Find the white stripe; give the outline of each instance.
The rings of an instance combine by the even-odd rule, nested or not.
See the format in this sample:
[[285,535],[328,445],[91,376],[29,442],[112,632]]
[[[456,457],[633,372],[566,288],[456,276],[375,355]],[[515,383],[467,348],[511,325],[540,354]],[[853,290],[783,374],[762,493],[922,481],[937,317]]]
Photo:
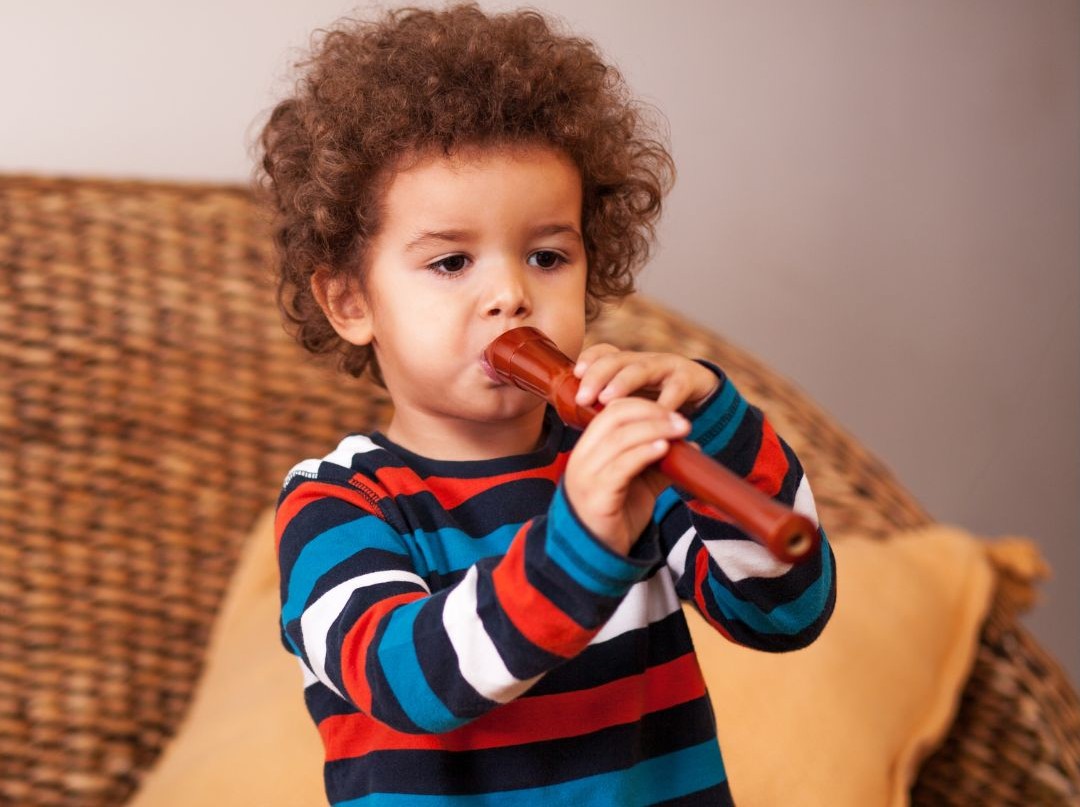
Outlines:
[[518,679],[510,673],[496,647],[485,630],[477,612],[476,584],[477,580],[477,567],[472,566],[446,599],[443,611],[443,624],[458,660],[459,670],[465,681],[484,697],[499,703],[506,703],[514,699],[534,684],[540,676],[525,680]]
[[370,452],[379,448],[367,435],[351,435],[342,439],[334,450],[325,456],[323,460],[351,469],[353,455]]
[[306,459],[294,465],[287,474],[283,483],[283,487],[287,486],[294,476],[301,475],[312,479],[317,478],[321,464],[327,462],[351,469],[353,457],[357,454],[366,453],[380,448],[367,435],[351,435],[342,439],[332,452],[320,459]]
[[675,591],[671,576],[660,572],[647,580],[640,581],[632,586],[610,618],[593,638],[589,644],[598,644],[661,620],[680,608],[680,603]]
[[749,578],[770,578],[782,576],[792,568],[792,564],[780,562],[763,546],[754,541],[730,540],[717,539],[704,541],[707,550],[730,581],[736,582]]
[[667,557],[667,564],[673,576],[673,580],[676,581],[684,574],[687,554],[691,543],[696,533],[695,529],[691,526],[680,537],[672,548]]
[[283,482],[283,487],[286,487],[294,476],[300,475],[309,478],[316,478],[318,474],[318,470],[321,463],[320,459],[306,459],[293,466],[287,474]]
[[[782,576],[792,568],[792,564],[780,562],[763,546],[754,541],[723,539],[710,539],[703,542],[712,559],[717,563],[729,580],[735,582],[752,577],[769,578]],[[678,540],[668,555],[667,563],[676,580],[686,571],[687,555],[694,538],[699,537],[692,526]]]
[[425,591],[430,592],[424,580],[414,573],[398,570],[386,570],[363,575],[343,582],[335,586],[321,596],[304,611],[300,619],[305,651],[313,673],[325,684],[340,696],[344,697],[328,677],[325,670],[327,647],[327,634],[332,624],[344,608],[353,592],[361,588],[394,581],[414,582]]
[[303,685],[305,689],[314,684],[319,682],[318,678],[304,662],[302,658],[297,657],[302,673]]
[[804,474],[801,480],[797,491],[792,509],[797,513],[810,519],[813,523],[815,527],[820,527],[820,524],[814,499],[807,476]]

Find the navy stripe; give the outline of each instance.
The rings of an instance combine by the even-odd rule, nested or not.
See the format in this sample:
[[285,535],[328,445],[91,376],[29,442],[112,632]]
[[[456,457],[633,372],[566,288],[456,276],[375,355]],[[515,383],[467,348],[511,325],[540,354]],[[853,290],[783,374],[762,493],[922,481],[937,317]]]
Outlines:
[[550,560],[546,552],[545,536],[533,534],[528,536],[525,546],[525,572],[527,581],[576,623],[586,629],[598,629],[610,617],[620,601],[618,597],[601,595],[583,588],[559,565]]
[[[424,457],[390,441],[380,430],[373,431],[369,436],[374,443],[399,458],[422,478],[430,476],[466,478],[477,478],[510,473],[549,465],[553,462],[562,443],[566,428],[550,404],[545,404],[544,419],[544,428],[547,432],[542,444],[535,452],[486,460],[466,461],[446,461]],[[365,459],[370,459],[370,453],[355,457],[354,467]],[[370,452],[381,454],[385,452]]]
[[[405,556],[376,549],[362,551],[349,556],[317,578],[301,581],[307,585],[290,584],[289,598],[283,608],[283,619],[299,618],[300,614],[327,592],[339,584],[373,572],[390,571],[404,572],[416,576],[416,569]],[[417,588],[417,581],[406,584],[411,588]],[[380,596],[387,596],[386,591],[380,591]]]
[[502,648],[501,656],[509,672],[518,680],[525,680],[548,671],[565,661],[563,657],[552,654],[532,644],[516,627],[499,605],[490,575],[491,568],[495,566],[495,559],[490,559],[477,564],[479,572],[477,583],[477,611],[484,629],[497,647]]
[[[325,671],[330,680],[345,697],[346,691],[341,666],[341,652],[345,637],[356,622],[371,606],[385,598],[415,591],[415,585],[406,582],[396,581],[362,588],[353,591],[341,612],[331,624],[326,636],[327,644]],[[386,622],[385,617],[380,624],[383,628]],[[368,672],[372,672],[369,659]]]
[[819,554],[795,566],[783,576],[774,578],[760,577],[746,578],[733,584],[715,562],[710,557],[710,572],[717,584],[727,589],[734,598],[753,604],[764,613],[769,613],[775,608],[791,603],[803,595],[803,592],[813,585],[821,576],[823,555]]
[[[817,638],[835,608],[836,590],[835,576],[832,576],[827,590],[823,587],[822,591],[827,592],[814,619],[805,624],[801,629],[794,633],[780,632],[761,632],[744,622],[725,613],[715,601],[711,587],[705,592],[704,598],[711,617],[720,622],[731,634],[735,641],[753,648],[773,652],[783,652],[803,648]],[[835,569],[835,557],[827,541],[823,539],[822,548],[829,560],[830,567]]]
[[346,801],[379,792],[427,795],[466,795],[533,787],[538,781],[550,785],[571,782],[609,771],[626,769],[650,759],[708,742],[715,743],[715,722],[707,696],[641,717],[641,721],[613,726],[589,734],[506,747],[459,752],[405,750],[372,752],[363,757],[331,761],[327,766],[335,783],[341,783],[329,795],[332,802]]
[[523,697],[530,697],[585,690],[604,685],[631,675],[642,674],[648,667],[655,667],[681,657],[693,651],[692,639],[683,612],[679,609],[664,619],[649,626],[626,632],[600,644],[588,646],[578,655],[550,672],[533,686]]
[[457,655],[443,625],[443,612],[447,598],[441,593],[430,598],[426,606],[417,617],[415,628],[417,638],[416,649],[420,664],[433,690],[439,693],[448,708],[455,717],[463,719],[476,718],[498,705],[481,695],[464,679],[456,662]]
[[332,496],[325,496],[307,504],[297,512],[287,524],[282,532],[278,550],[278,564],[281,575],[282,598],[286,593],[285,588],[292,574],[293,568],[299,554],[320,535],[350,523],[367,514],[354,504]]
[[376,657],[396,700],[412,722],[428,733],[441,733],[452,730],[464,724],[465,720],[453,714],[438,692],[434,691],[420,662],[417,649],[424,644],[427,637],[417,630],[417,619],[421,610],[433,606],[437,601],[433,598],[407,603],[396,608],[386,619],[386,625],[377,648]]
[[[420,458],[378,435],[380,449],[348,457],[349,469],[323,460],[318,466],[318,480],[344,486],[364,477],[379,505],[381,520],[363,514],[362,508],[331,495],[303,507],[286,526],[279,555],[283,601],[291,618],[339,583],[373,571],[415,571],[435,594],[400,607],[378,624],[365,661],[373,698],[372,717],[404,733],[440,732],[484,715],[497,727],[498,708],[465,682],[441,617],[446,595],[471,566],[477,570],[477,615],[511,674],[521,679],[542,676],[521,698],[585,691],[638,676],[647,669],[694,653],[681,609],[652,625],[629,630],[566,660],[533,646],[508,618],[494,592],[491,575],[522,525],[530,525],[525,547],[525,575],[530,584],[582,627],[600,628],[636,579],[669,573],[664,556],[691,525],[699,531],[687,555],[691,565],[703,540],[749,541],[740,529],[688,510],[686,492],[670,487],[657,498],[652,520],[627,559],[608,552],[567,508],[551,507],[558,487],[549,476],[552,462],[575,445],[581,432],[552,423],[539,451],[493,461],[453,462]],[[675,807],[731,803],[707,695],[685,704],[589,735],[466,752],[376,750],[363,759],[339,759],[326,765],[326,783],[333,802],[351,807],[470,807],[551,802],[625,807],[662,803]],[[822,554],[779,577],[730,581],[713,562],[702,593],[705,609],[741,643],[771,651],[802,647],[819,634],[836,604],[831,549],[824,540]],[[764,412],[746,402],[718,367],[707,364],[724,382],[691,422],[716,459],[745,479],[761,449]],[[380,469],[411,468],[418,476],[479,479],[502,473],[522,473],[445,511],[430,490],[387,490]],[[391,583],[354,591],[328,632],[327,675],[343,692],[340,645],[366,609],[390,594],[416,590],[415,584]],[[304,690],[305,703],[316,723],[357,709],[318,681]],[[804,472],[795,453],[780,439],[789,466],[775,498],[790,506]],[[677,584],[680,595],[693,598],[692,575],[683,575]],[[298,619],[288,619],[288,633],[303,654]],[[291,479],[286,490],[296,490],[307,479]]]
[[[642,674],[647,668],[659,666],[693,652],[692,640],[681,608],[663,620],[646,627],[624,633],[599,645],[590,645],[579,655],[550,671],[521,697],[525,698],[579,691],[605,685],[629,676]],[[330,716],[352,713],[353,709],[319,682],[307,688],[309,695],[309,709],[316,724]],[[423,659],[426,650],[422,646],[418,651]],[[433,683],[438,676],[432,675]]]
[[450,510],[442,509],[432,491],[423,489],[407,494],[398,494],[393,497],[394,504],[401,512],[408,512],[415,517],[409,521],[409,527],[418,536],[424,533],[434,535],[443,530],[475,536],[483,536],[512,523],[521,524],[538,515],[545,513],[556,486],[547,478],[521,478],[506,482],[499,486],[477,494]]
[[426,733],[426,729],[415,723],[399,702],[378,657],[379,646],[386,633],[390,621],[389,615],[381,620],[372,641],[367,649],[365,664],[367,672],[367,681],[372,697],[372,717],[399,731],[410,733]]
[[742,478],[746,478],[753,469],[762,443],[762,427],[764,415],[761,409],[749,403],[739,426],[732,438],[721,451],[709,454]]
[[714,786],[684,796],[658,802],[651,807],[734,807],[734,803],[727,779]]
[[505,791],[490,791],[475,795],[428,795],[384,793],[334,803],[336,807],[437,807],[517,807],[522,804],[588,804],[592,807],[631,807],[647,805],[714,786],[725,778],[722,761],[715,743],[710,741],[641,762],[629,769],[605,772],[589,777],[556,784],[540,784],[530,788]]

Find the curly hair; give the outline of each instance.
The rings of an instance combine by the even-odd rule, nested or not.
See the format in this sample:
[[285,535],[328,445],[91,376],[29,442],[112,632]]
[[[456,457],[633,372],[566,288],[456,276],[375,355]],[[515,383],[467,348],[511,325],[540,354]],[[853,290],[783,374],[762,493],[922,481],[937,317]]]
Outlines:
[[632,293],[635,273],[647,262],[664,198],[675,181],[675,165],[646,106],[632,99],[619,70],[605,63],[591,41],[561,33],[535,9],[490,15],[471,2],[440,10],[405,8],[388,11],[375,21],[344,20],[314,33],[308,56],[293,66],[302,70],[292,96],[275,105],[258,138],[255,189],[272,212],[276,259],[277,303],[288,329],[303,348],[315,354],[339,354],[339,369],[357,378],[368,368],[377,384],[386,387],[370,345],[350,345],[336,334],[310,289],[316,270],[365,288],[367,244],[379,233],[382,195],[396,167],[408,154],[452,153],[459,148],[541,144],[565,152],[579,169],[582,180],[582,231],[587,261],[586,322],[594,321],[604,303]]

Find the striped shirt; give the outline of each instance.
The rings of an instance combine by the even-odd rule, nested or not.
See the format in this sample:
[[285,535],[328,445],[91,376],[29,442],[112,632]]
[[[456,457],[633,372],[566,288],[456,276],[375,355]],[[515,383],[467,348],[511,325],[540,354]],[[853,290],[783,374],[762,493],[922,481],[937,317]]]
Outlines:
[[[580,521],[565,493],[562,471],[581,431],[564,426],[548,404],[541,446],[531,453],[478,461],[437,461],[411,452],[378,433],[349,435],[326,457],[299,462],[287,475],[278,503],[275,528],[281,583],[281,639],[303,668],[305,702],[325,744],[324,782],[330,804],[352,807],[477,807],[481,805],[690,805],[731,803],[711,706],[680,603],[691,601],[720,635],[765,652],[794,650],[811,642],[825,626],[835,602],[834,560],[822,529],[820,554],[794,566],[777,561],[718,511],[673,485],[658,495],[651,520],[626,557],[613,553]],[[811,490],[797,458],[757,407],[748,403],[718,366],[699,359],[722,380],[719,388],[692,414],[689,440],[765,493],[819,524]]]

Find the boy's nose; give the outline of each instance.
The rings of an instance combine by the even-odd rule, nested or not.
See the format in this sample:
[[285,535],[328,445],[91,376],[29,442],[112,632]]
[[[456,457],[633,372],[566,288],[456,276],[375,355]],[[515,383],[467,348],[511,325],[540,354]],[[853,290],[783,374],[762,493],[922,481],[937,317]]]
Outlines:
[[505,267],[501,270],[492,274],[492,283],[488,289],[488,296],[485,306],[488,316],[496,316],[519,317],[526,315],[532,308],[526,281],[521,270],[511,267]]

